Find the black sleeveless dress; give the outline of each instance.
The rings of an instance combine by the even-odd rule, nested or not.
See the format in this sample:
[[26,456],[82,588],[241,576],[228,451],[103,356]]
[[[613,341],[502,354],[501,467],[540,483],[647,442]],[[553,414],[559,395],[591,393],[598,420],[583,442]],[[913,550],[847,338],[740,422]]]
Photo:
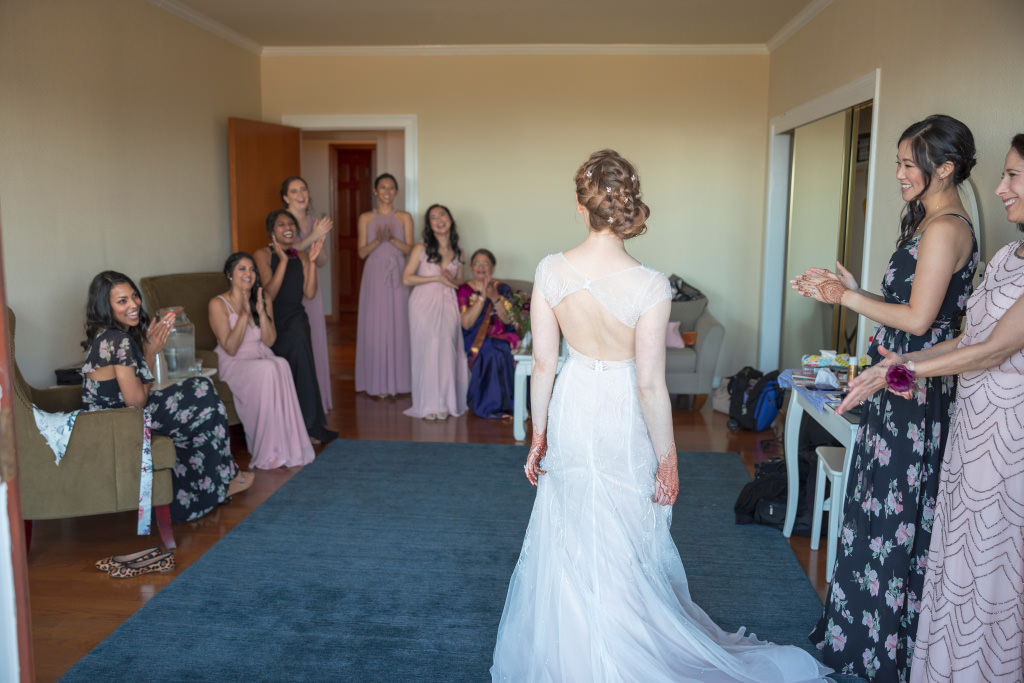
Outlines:
[[[337,437],[337,433],[327,429],[313,355],[309,322],[303,303],[303,292],[304,278],[301,260],[297,258],[289,258],[281,286],[273,302],[273,308],[277,337],[272,349],[275,354],[287,360],[291,369],[302,415],[309,436],[326,443]],[[276,269],[280,259],[276,253],[272,253],[270,263],[272,271]]]

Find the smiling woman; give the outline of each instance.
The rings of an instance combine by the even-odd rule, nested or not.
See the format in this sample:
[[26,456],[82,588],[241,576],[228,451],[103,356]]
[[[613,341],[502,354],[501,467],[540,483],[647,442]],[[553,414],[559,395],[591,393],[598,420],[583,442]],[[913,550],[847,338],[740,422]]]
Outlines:
[[240,474],[230,452],[226,411],[208,377],[191,377],[160,390],[150,388],[154,380],[150,368],[167,340],[174,317],[173,312],[152,323],[142,306],[139,290],[128,277],[115,271],[103,271],[90,284],[86,314],[86,339],[82,344],[89,354],[83,368],[82,406],[87,411],[132,407],[143,408],[154,432],[170,436],[174,442],[177,460],[173,473],[175,495],[171,505],[171,517],[176,522],[193,520],[203,516],[232,495],[252,485],[252,475]]
[[295,244],[298,237],[298,226],[293,215],[284,209],[271,212],[265,222],[271,245],[258,250],[253,256],[260,278],[264,284],[264,296],[271,298],[276,335],[272,348],[275,354],[284,358],[290,366],[306,430],[314,444],[326,443],[336,438],[338,433],[327,429],[312,349],[309,321],[302,300],[312,298],[317,290],[317,270],[315,262],[323,247],[323,236],[314,241],[307,252],[296,249]]
[[306,432],[290,368],[287,361],[274,355],[269,347],[276,341],[276,328],[252,257],[244,252],[235,252],[225,261],[224,272],[230,289],[210,300],[208,308],[210,323],[218,341],[215,351],[218,357],[218,370],[234,395],[236,408],[244,428],[248,449],[252,455],[251,467],[264,469],[307,464],[313,460],[314,452]]

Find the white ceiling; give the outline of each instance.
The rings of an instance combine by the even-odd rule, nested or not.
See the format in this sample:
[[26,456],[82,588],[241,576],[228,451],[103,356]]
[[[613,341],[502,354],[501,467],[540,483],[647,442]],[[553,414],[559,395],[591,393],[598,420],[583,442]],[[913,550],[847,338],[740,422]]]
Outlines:
[[692,52],[766,52],[790,35],[832,1],[824,0],[516,0],[507,3],[496,0],[152,0],[148,1],[252,50],[279,54],[344,49],[370,51],[384,47],[439,46],[485,46],[526,49],[539,46],[608,46],[654,46]]

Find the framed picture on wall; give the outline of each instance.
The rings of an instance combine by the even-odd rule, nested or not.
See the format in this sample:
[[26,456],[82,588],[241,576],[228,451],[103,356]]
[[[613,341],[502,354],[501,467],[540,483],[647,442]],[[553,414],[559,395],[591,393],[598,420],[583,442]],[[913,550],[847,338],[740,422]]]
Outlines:
[[870,140],[870,133],[862,133],[858,136],[857,145],[857,153],[856,162],[865,162],[869,160]]

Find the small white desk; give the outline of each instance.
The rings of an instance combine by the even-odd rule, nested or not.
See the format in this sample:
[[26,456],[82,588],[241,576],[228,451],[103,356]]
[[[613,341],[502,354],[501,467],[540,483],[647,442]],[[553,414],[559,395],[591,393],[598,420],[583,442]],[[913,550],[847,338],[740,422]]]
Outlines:
[[[152,386],[153,389],[160,390],[165,389],[170,386],[188,379],[197,375],[189,375],[189,376],[174,378],[165,378],[164,381],[158,384],[154,382]],[[204,368],[202,371],[201,376],[212,379],[217,373],[217,368]]]
[[[513,395],[513,436],[518,441],[525,441],[525,428],[527,393],[527,379],[532,373],[532,354],[514,354],[515,365]],[[567,352],[563,344],[563,352],[560,356],[556,369],[556,375],[561,369],[567,356]]]
[[[802,416],[807,414],[821,425],[845,447],[847,462],[851,458],[858,428],[859,422],[852,422],[842,415],[837,415],[829,405],[820,410],[810,403],[802,393],[808,390],[795,386],[791,388],[785,424],[784,447],[787,476],[787,505],[783,533],[786,538],[791,536],[796,516],[799,494],[799,459],[798,446],[800,425]],[[840,501],[833,505],[831,514],[842,514],[843,507],[842,502],[845,498],[846,482],[844,477],[838,497],[833,492],[833,501]]]

